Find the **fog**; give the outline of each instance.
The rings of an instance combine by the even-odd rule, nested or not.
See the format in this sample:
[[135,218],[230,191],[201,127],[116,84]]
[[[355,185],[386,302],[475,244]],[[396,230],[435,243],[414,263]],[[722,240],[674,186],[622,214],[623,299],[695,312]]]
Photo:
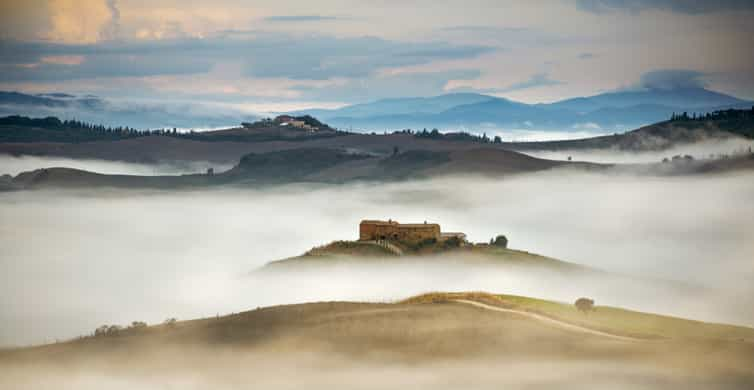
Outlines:
[[[67,367],[42,365],[11,367],[0,378],[0,385],[19,390],[40,390],[65,388],[87,390],[112,389],[137,389],[146,390],[171,389],[215,389],[222,390],[255,388],[268,389],[292,389],[303,388],[316,390],[337,388],[380,389],[401,388],[447,390],[463,388],[484,389],[514,389],[555,388],[607,390],[630,389],[705,389],[716,388],[745,389],[750,385],[751,375],[746,375],[744,369],[724,370],[717,368],[705,368],[705,374],[663,370],[656,361],[648,362],[589,360],[573,359],[569,361],[531,358],[505,359],[490,359],[472,358],[464,360],[403,364],[396,362],[378,362],[349,359],[322,354],[293,356],[285,358],[237,352],[219,354],[217,350],[194,350],[190,356],[207,356],[202,359],[192,358],[180,353],[162,354],[159,359],[123,359],[118,369],[93,359],[79,366]],[[172,362],[179,362],[184,366],[176,368]]]
[[56,157],[18,156],[0,155],[0,175],[7,174],[14,176],[22,172],[43,168],[60,167],[79,169],[105,174],[117,174],[149,176],[154,175],[176,175],[192,173],[205,173],[208,167],[213,167],[218,172],[230,169],[233,165],[220,165],[216,163],[192,161],[168,161],[156,164],[143,164],[119,161],[73,159]]
[[574,129],[566,131],[527,129],[504,129],[494,128],[484,129],[482,130],[474,130],[470,132],[480,135],[484,133],[489,137],[500,136],[504,142],[530,142],[545,141],[570,140],[596,137],[611,134],[613,134],[599,128],[593,129]]
[[685,145],[675,146],[667,150],[638,152],[611,150],[570,150],[548,151],[525,151],[524,153],[541,158],[557,160],[565,160],[570,157],[575,161],[580,161],[600,163],[656,163],[661,161],[665,158],[669,159],[677,155],[690,155],[696,159],[719,158],[723,155],[731,156],[750,152],[750,148],[754,148],[754,141],[742,139],[727,139],[706,141]]
[[[667,178],[554,171],[496,180],[466,177],[404,183],[326,186],[298,185],[260,189],[224,189],[178,192],[104,190],[9,192],[0,194],[0,324],[0,345],[27,345],[87,334],[103,323],[127,324],[135,320],[157,323],[169,317],[187,319],[241,311],[274,304],[328,300],[392,301],[430,290],[483,290],[570,301],[587,293],[599,303],[701,319],[754,325],[754,239],[754,174]],[[492,272],[487,268],[439,266],[426,263],[383,268],[369,266],[270,276],[250,272],[270,261],[298,255],[315,246],[341,239],[357,239],[359,221],[364,218],[390,218],[404,222],[436,221],[447,231],[464,231],[471,241],[487,241],[496,234],[507,234],[511,247],[642,279],[643,283],[617,282],[605,277],[586,280],[520,270]]]

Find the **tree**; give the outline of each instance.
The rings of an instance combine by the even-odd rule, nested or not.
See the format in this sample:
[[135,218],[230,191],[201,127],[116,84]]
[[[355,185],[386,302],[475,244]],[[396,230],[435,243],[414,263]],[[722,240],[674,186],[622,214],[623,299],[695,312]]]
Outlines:
[[594,309],[594,300],[587,298],[582,297],[582,298],[577,299],[574,304],[577,309],[586,315],[589,311],[593,311]]
[[147,327],[147,323],[146,322],[138,321],[133,321],[131,325],[131,328],[138,329],[142,329]]
[[506,236],[504,235],[497,235],[492,243],[492,244],[499,247],[506,248],[508,244],[508,240]]
[[108,325],[103,325],[95,329],[94,336],[102,336],[106,335],[109,327]]
[[494,138],[493,143],[498,144],[502,143],[502,141],[501,137],[496,135]]

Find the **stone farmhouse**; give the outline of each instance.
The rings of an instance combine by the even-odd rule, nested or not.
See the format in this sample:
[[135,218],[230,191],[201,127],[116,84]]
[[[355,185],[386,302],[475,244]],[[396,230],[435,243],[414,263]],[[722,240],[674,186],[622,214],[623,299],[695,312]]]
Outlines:
[[437,242],[441,242],[453,238],[459,239],[461,243],[467,242],[465,233],[451,232],[442,232],[439,224],[426,222],[422,223],[402,224],[392,220],[385,221],[379,220],[362,220],[359,227],[359,241],[376,241],[380,240],[416,243],[431,240]]

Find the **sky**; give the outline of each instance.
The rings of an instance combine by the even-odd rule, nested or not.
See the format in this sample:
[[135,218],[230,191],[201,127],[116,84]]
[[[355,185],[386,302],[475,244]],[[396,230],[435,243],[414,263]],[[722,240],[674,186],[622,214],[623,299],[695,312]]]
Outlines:
[[280,107],[284,110],[308,107],[332,107],[389,97],[428,96],[454,92],[480,92],[529,103],[546,102],[609,91],[651,87],[706,87],[746,99],[754,99],[754,49],[750,39],[754,30],[754,0],[723,0],[714,2],[698,0],[544,0],[540,1],[434,0],[322,0],[318,1],[164,0],[4,0],[0,2],[0,89],[35,93],[62,92],[118,98],[197,100]]

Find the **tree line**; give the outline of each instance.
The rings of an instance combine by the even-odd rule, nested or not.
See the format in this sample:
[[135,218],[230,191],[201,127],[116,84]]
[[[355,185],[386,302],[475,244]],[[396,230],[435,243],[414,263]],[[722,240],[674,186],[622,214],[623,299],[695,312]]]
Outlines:
[[690,121],[713,120],[739,119],[746,118],[754,118],[754,106],[749,110],[729,109],[703,113],[699,113],[693,112],[690,116],[688,112],[678,113],[674,112],[671,116],[670,121]]

